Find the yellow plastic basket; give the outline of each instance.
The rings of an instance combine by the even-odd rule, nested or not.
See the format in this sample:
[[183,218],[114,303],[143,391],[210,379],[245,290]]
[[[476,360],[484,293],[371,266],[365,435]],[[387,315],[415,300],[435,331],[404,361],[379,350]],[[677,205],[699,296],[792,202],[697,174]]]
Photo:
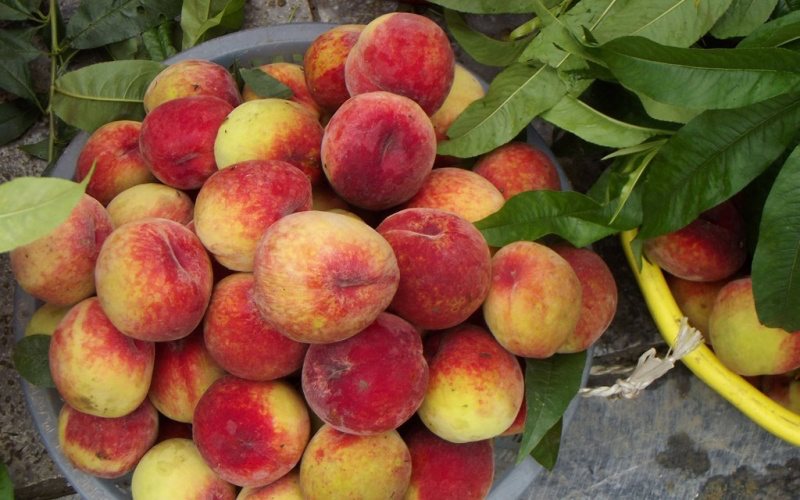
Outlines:
[[[737,374],[724,367],[709,347],[703,344],[692,352],[682,358],[683,363],[698,377],[761,427],[789,443],[800,446],[800,415],[790,411],[776,403]],[[653,318],[662,336],[670,346],[674,346],[683,314],[675,301],[660,268],[643,259],[641,271],[635,262],[630,243],[636,235],[636,230],[621,233],[621,241],[630,266],[635,276]]]

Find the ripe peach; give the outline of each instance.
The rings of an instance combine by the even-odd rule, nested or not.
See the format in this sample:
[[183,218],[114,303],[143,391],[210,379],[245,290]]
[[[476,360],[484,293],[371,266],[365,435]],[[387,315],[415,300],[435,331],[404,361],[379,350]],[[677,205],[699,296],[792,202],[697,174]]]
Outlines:
[[299,470],[296,468],[271,484],[259,487],[246,487],[241,490],[236,500],[303,500],[299,479]]
[[435,22],[423,16],[410,13],[394,12],[377,17],[366,26],[348,56],[345,67],[346,85],[351,96],[381,90],[405,96],[418,103],[427,115],[432,115],[441,107],[450,91],[454,77],[455,57],[447,35]]
[[276,331],[261,315],[254,301],[254,282],[253,275],[248,273],[235,273],[221,280],[215,285],[204,321],[204,333],[206,345],[211,356],[228,372],[239,377],[254,380],[270,380],[284,377],[299,371],[303,364],[308,345],[292,340]]
[[95,168],[85,192],[101,202],[105,206],[118,194],[135,185],[156,181],[142,157],[139,148],[139,140],[141,121],[121,120],[107,123],[97,129],[89,136],[78,157],[75,169],[76,181],[81,182],[89,173],[94,164]]
[[100,248],[112,230],[112,222],[105,208],[97,200],[85,194],[64,222],[46,235],[28,244],[13,250],[9,253],[11,267],[14,277],[21,288],[34,297],[57,306],[70,306],[94,294],[95,290],[94,269]]
[[411,459],[408,448],[396,430],[365,436],[343,433],[326,424],[311,439],[304,453],[300,466],[300,484],[305,500],[315,500],[341,498],[377,499],[398,498],[408,489],[411,473]]
[[444,167],[432,170],[428,175],[420,188],[414,196],[404,204],[402,208],[433,208],[450,211],[462,217],[470,222],[481,220],[499,210],[505,202],[503,195],[486,179],[471,171],[453,167]]
[[316,102],[329,112],[333,112],[347,100],[350,96],[346,86],[344,69],[347,56],[366,25],[354,24],[338,25],[326,31],[317,37],[306,50],[303,62],[307,87]]
[[146,398],[139,407],[132,412],[122,417],[110,418],[99,417],[80,412],[68,404],[64,404],[58,416],[58,441],[60,450],[75,468],[91,475],[102,478],[117,478],[132,471],[141,458],[154,444],[158,433],[158,412]]
[[261,486],[273,482],[287,473],[299,462],[309,438],[310,429],[308,412],[301,395],[284,381],[250,381],[227,375],[212,384],[197,404],[193,425],[194,440],[201,455],[207,464],[224,479],[239,486]]
[[309,349],[302,369],[302,388],[308,404],[321,419],[340,431],[355,434],[376,434],[397,428],[414,414],[421,403],[427,386],[428,370],[422,351],[422,343],[419,332],[408,322],[392,314],[382,313],[372,324],[356,335],[340,342],[312,345]]
[[[294,63],[282,62],[275,62],[260,66],[258,69],[287,86],[291,90],[293,95],[290,100],[299,104],[306,106],[319,119],[322,112],[320,105],[316,103],[307,86],[303,66]],[[245,84],[242,93],[244,102],[261,98],[255,93]]]
[[98,299],[111,322],[125,334],[143,340],[161,341],[174,340],[190,334],[200,323],[210,299],[213,275],[209,257],[201,242],[187,227],[166,219],[151,218],[127,223],[114,230],[105,243],[98,257],[95,272]]
[[183,97],[200,95],[205,96],[213,96],[223,99],[233,107],[238,106],[242,101],[236,82],[226,68],[218,64],[204,60],[185,60],[170,65],[156,76],[149,85],[145,92],[144,99],[144,108],[148,113],[167,101]]
[[448,139],[447,130],[455,120],[471,103],[484,97],[486,92],[479,80],[468,70],[463,66],[456,62],[455,67],[453,84],[447,97],[441,107],[430,117],[433,124],[438,142]]
[[160,183],[144,183],[129,188],[118,195],[108,204],[107,209],[115,228],[134,220],[155,217],[169,219],[187,226],[193,219],[194,204],[189,196],[181,190]]
[[482,156],[474,166],[473,171],[490,181],[502,194],[504,198],[508,199],[522,192],[534,190],[561,190],[561,182],[557,168],[549,156],[539,149],[525,142],[512,141]]
[[195,204],[194,218],[195,232],[205,246],[221,264],[235,271],[252,271],[255,249],[262,235],[273,222],[290,213],[312,209],[312,192],[310,183],[305,175],[291,164],[277,160],[252,160],[235,164],[218,171],[207,180],[198,193]]
[[568,262],[553,250],[541,244],[529,241],[518,241],[505,246],[496,252],[492,260],[492,284],[483,306],[484,317],[489,328],[500,344],[519,357],[545,358],[554,354],[574,331],[579,321],[582,309],[581,294],[581,282]]
[[488,293],[491,279],[491,258],[487,244],[478,230],[464,219],[452,213],[436,209],[414,208],[400,211],[388,217],[377,227],[377,231],[389,242],[397,259],[400,272],[399,286],[389,307],[394,312],[418,327],[425,329],[441,329],[454,326],[464,321],[481,306]]
[[54,382],[60,396],[70,405],[80,412],[101,417],[121,417],[134,411],[145,399],[150,385],[154,363],[154,347],[152,343],[134,339],[122,334],[109,320],[96,297],[91,297],[75,305],[61,321],[53,334],[49,350],[49,363]]
[[395,206],[408,200],[418,191],[434,163],[436,152],[436,139],[430,120],[416,103],[405,97],[385,92],[371,92],[353,97],[341,106],[328,123],[322,140],[321,159],[324,173],[334,190],[346,201],[358,207],[370,210],[381,210]]
[[213,96],[193,96],[175,99],[161,105],[146,116],[142,124],[140,136],[140,151],[146,163],[156,178],[165,184],[180,189],[197,189],[217,170],[214,154],[214,144],[219,129],[234,108],[228,102]]
[[24,333],[25,336],[37,334],[43,334],[52,335],[59,323],[70,309],[70,306],[57,306],[49,303],[45,303],[38,308],[33,314],[27,324]]
[[665,278],[676,303],[691,325],[703,334],[704,338],[708,343],[708,324],[710,314],[717,295],[722,288],[729,280],[724,280],[709,282],[690,281],[665,273]]
[[399,280],[397,261],[391,246],[382,236],[363,222],[347,216],[330,212],[306,211],[287,215],[271,225],[262,238],[256,251],[254,271],[256,304],[266,320],[284,335],[299,342],[312,343],[334,342],[353,336],[374,321],[389,304],[396,291]]
[[419,418],[434,434],[448,441],[459,443],[478,441],[498,436],[509,427],[517,415],[523,400],[524,382],[520,364],[514,356],[506,350],[485,330],[473,325],[463,324],[454,328],[428,334],[424,340],[424,352],[429,365],[429,384],[424,400],[418,411]]

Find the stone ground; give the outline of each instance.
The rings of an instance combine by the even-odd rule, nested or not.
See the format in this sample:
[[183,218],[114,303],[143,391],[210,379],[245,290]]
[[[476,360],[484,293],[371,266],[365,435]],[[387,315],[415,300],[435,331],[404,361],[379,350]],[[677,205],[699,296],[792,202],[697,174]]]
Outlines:
[[[696,497],[706,499],[751,498],[800,498],[800,456],[796,448],[781,441],[755,425],[681,366],[675,369],[633,401],[611,401],[600,398],[580,400],[562,442],[560,458],[553,473],[540,473],[518,494],[496,498],[679,498]],[[78,498],[47,453],[29,415],[11,359],[14,285],[6,253],[0,256],[0,459],[8,468],[18,499]],[[642,352],[655,345],[663,355],[665,349],[615,237],[598,242],[594,248],[607,260],[618,282],[620,298],[616,319],[594,350],[594,366],[622,364],[631,367]],[[408,7],[395,1],[365,0],[252,0],[248,3],[245,28],[292,22],[364,23],[380,14]],[[20,140],[0,149],[0,183],[25,175],[39,175],[46,165],[17,150],[17,145],[37,142],[47,133],[43,123],[38,124]],[[603,167],[590,155],[569,148],[555,150],[576,191],[586,191]],[[498,34],[508,26],[519,24],[521,20],[507,15],[470,20],[487,34]],[[488,80],[494,75],[491,68],[481,67],[459,52],[459,60]],[[589,386],[610,385],[615,377],[591,376]],[[555,134],[548,126],[537,123],[537,129],[549,142]],[[67,17],[78,3],[72,0],[59,1]]]

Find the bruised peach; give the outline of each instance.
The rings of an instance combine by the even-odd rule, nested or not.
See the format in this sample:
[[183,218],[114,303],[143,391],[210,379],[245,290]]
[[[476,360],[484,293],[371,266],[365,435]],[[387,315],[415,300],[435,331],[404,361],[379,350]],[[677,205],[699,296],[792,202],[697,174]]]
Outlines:
[[224,100],[234,107],[238,106],[242,101],[236,82],[226,68],[214,62],[203,60],[194,59],[176,62],[163,70],[152,80],[145,92],[144,99],[144,107],[146,112],[150,112],[160,105],[168,101],[187,96],[214,96]]
[[181,190],[160,183],[144,183],[127,189],[118,195],[108,204],[107,209],[115,228],[128,222],[146,218],[162,218],[169,219],[187,226],[193,219],[194,204],[189,196]]
[[471,171],[453,167],[444,167],[432,170],[428,175],[420,188],[414,196],[404,204],[402,208],[434,208],[452,212],[471,222],[476,222],[498,211],[503,205],[505,201],[502,194],[486,179]]
[[475,165],[473,171],[490,181],[502,194],[504,198],[508,199],[522,192],[534,190],[552,190],[557,191],[561,189],[561,183],[558,171],[552,159],[543,151],[525,142],[513,141],[495,149],[481,157]]
[[344,69],[348,54],[357,41],[365,26],[356,24],[348,24],[336,26],[326,31],[313,40],[304,55],[303,64],[305,72],[305,78],[308,90],[318,104],[330,112],[334,111],[346,101],[350,96],[346,86]]

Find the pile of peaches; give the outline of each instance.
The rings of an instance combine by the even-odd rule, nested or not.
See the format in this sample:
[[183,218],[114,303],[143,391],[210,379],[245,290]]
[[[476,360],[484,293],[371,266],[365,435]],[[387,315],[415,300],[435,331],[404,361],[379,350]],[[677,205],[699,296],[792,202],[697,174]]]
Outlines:
[[94,169],[85,196],[57,230],[11,253],[12,269],[22,289],[45,303],[29,324],[30,333],[52,332],[48,362],[63,405],[58,424],[60,450],[78,470],[103,478],[120,477],[132,471],[131,492],[138,499],[219,498],[391,498],[484,498],[493,484],[493,437],[521,432],[525,421],[523,360],[585,350],[606,330],[617,308],[617,285],[603,260],[590,250],[525,241],[491,249],[472,223],[497,211],[511,195],[534,189],[560,189],[559,174],[547,155],[526,143],[512,142],[482,156],[470,170],[435,152],[454,118],[485,92],[478,80],[456,62],[446,34],[434,22],[415,14],[393,13],[363,25],[337,26],[312,41],[302,64],[270,63],[259,68],[291,89],[291,98],[264,97],[246,86],[240,90],[226,67],[195,59],[172,64],[153,80],[144,98],[145,119],[107,123],[89,136],[76,165],[77,181]]

